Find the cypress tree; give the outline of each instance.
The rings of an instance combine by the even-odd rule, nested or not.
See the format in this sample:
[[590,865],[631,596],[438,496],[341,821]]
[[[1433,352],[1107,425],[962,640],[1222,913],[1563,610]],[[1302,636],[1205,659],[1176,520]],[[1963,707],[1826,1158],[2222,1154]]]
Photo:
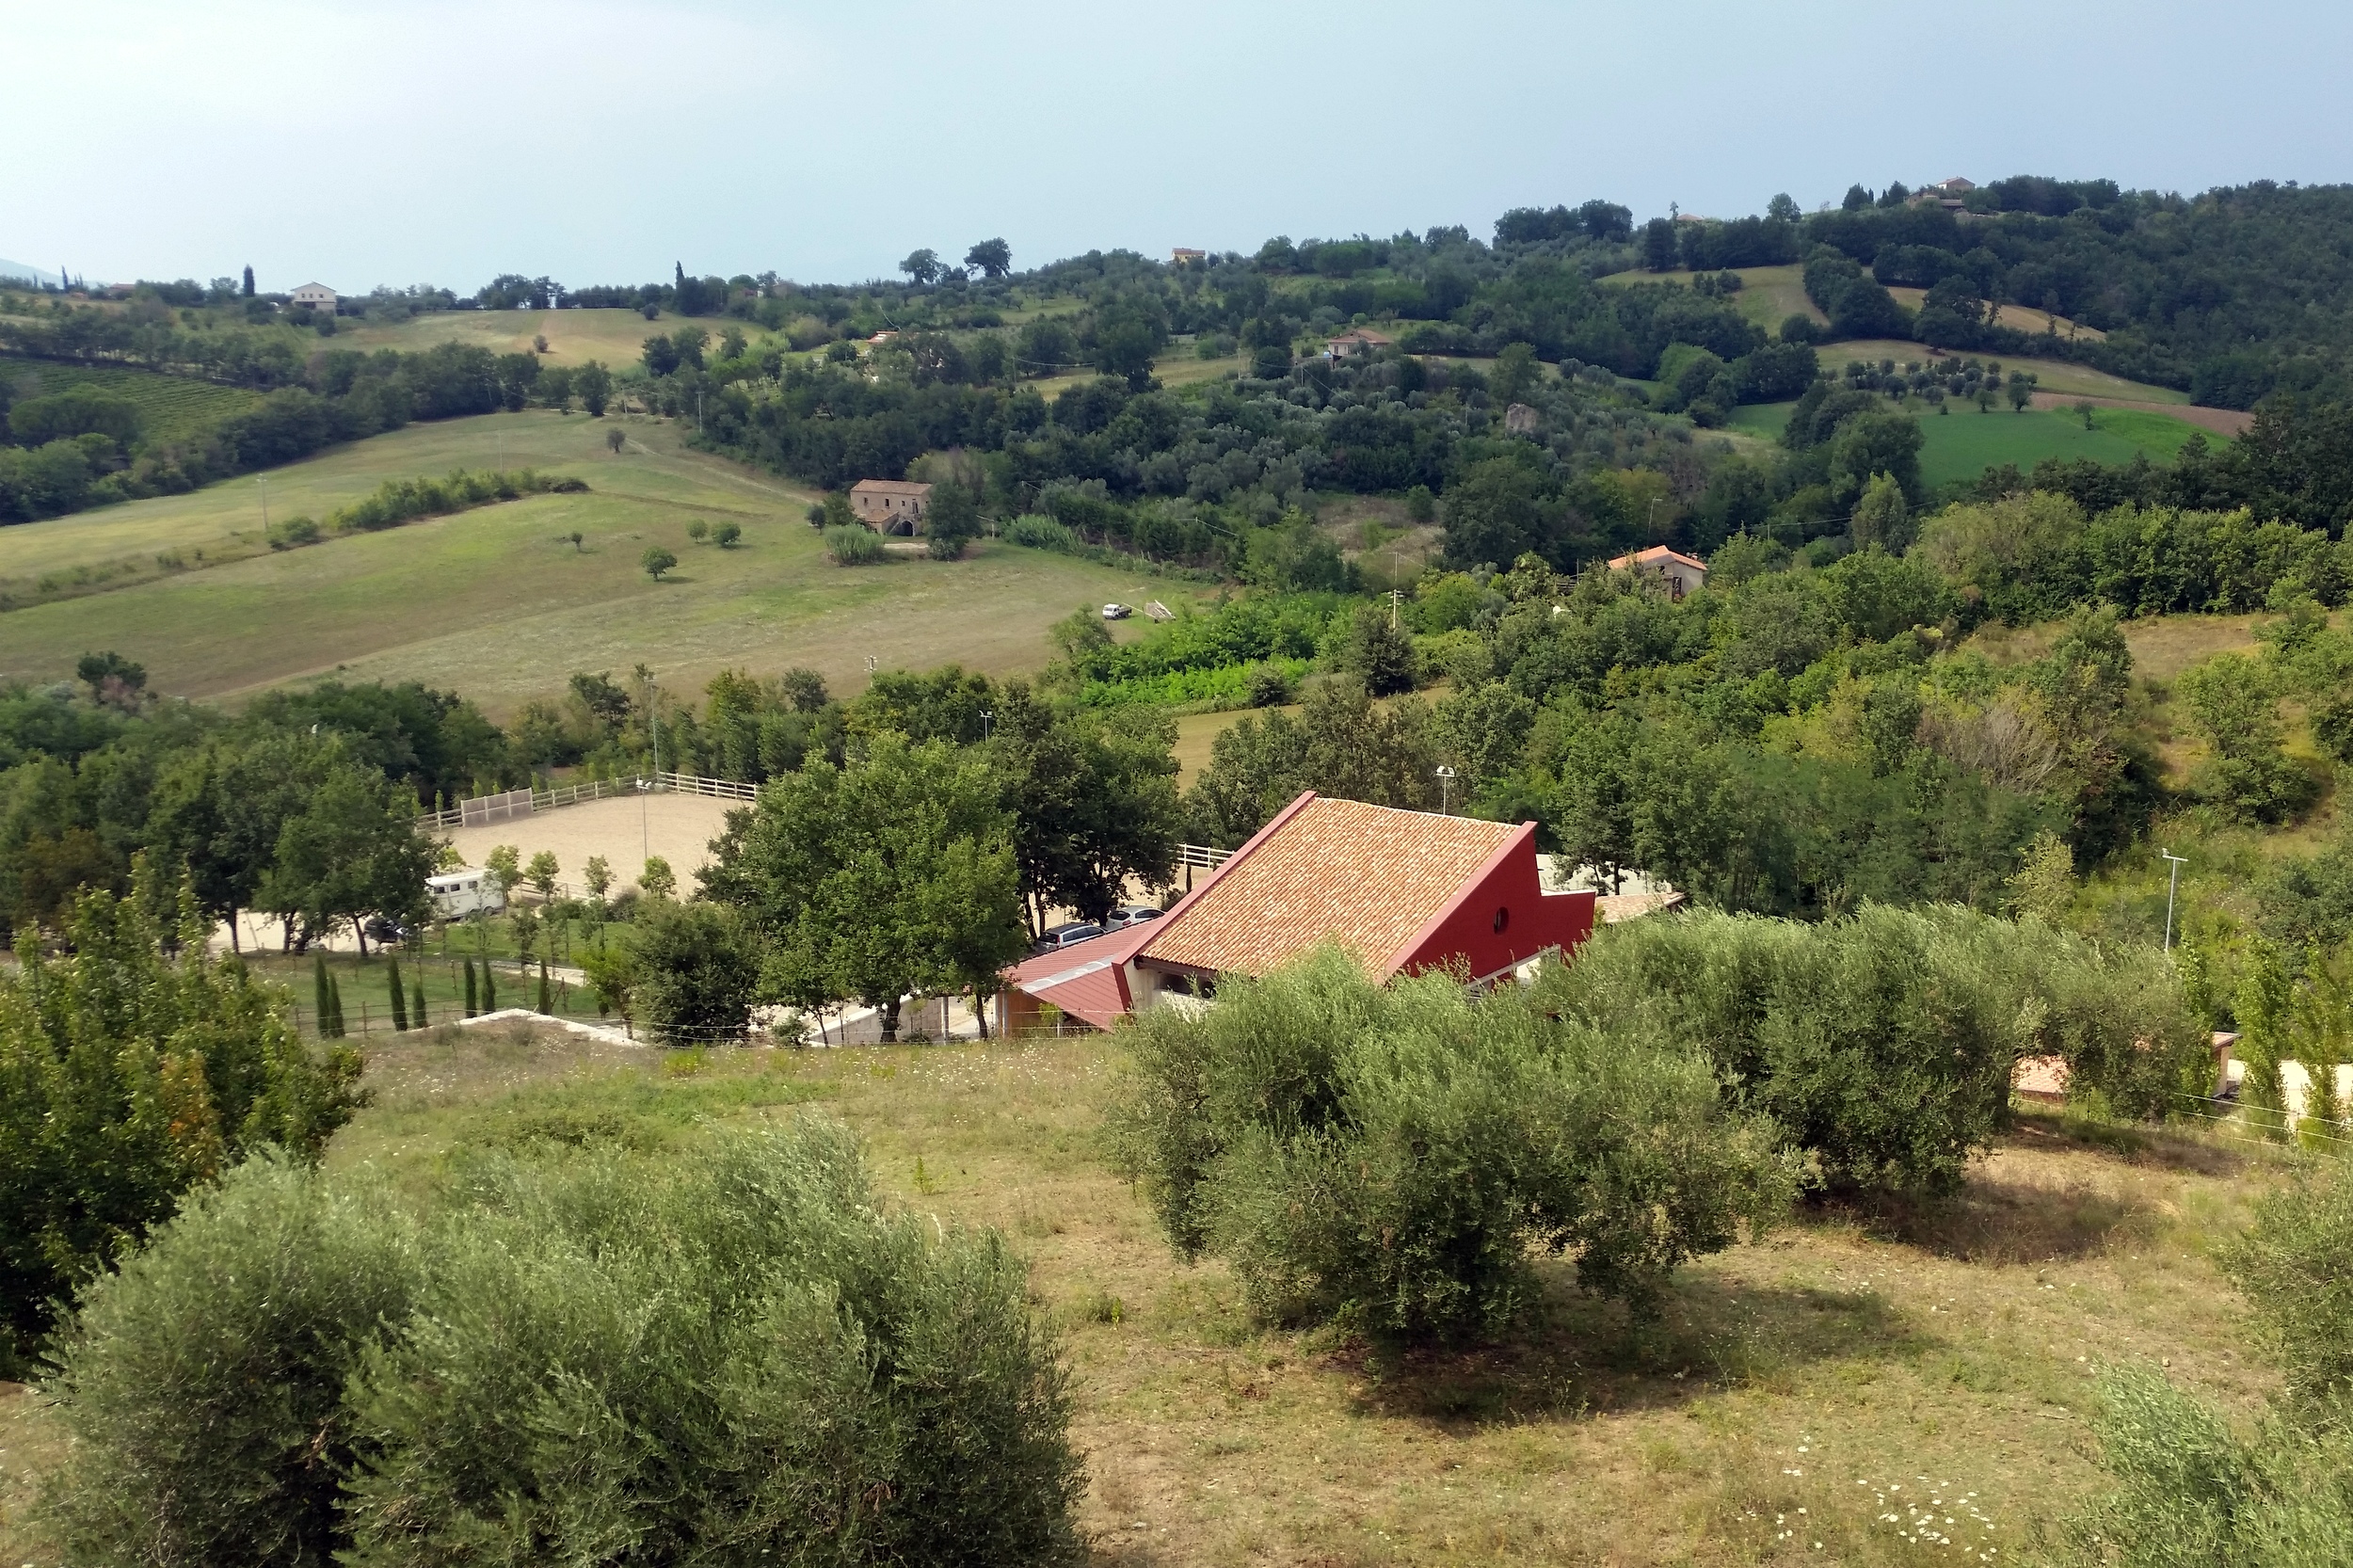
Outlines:
[[552,1015],[551,982],[547,962],[543,956],[540,965],[536,1010],[542,1015]]
[[409,1027],[407,1012],[406,993],[397,958],[393,955],[389,961],[388,979],[392,1023],[395,1032],[406,1032]]
[[478,1015],[477,978],[472,959],[469,956],[463,960],[464,975],[464,999],[463,1016],[470,1018]]
[[486,1014],[497,1011],[498,1007],[494,970],[486,956],[482,968],[482,1011]]
[[320,1038],[331,1038],[331,1020],[330,980],[323,952],[314,953],[313,985],[314,989],[314,1011],[316,1032]]
[[421,1031],[430,1027],[421,970],[411,981],[412,990],[409,1010],[409,1015],[412,1027]]
[[338,982],[330,972],[327,978],[328,1014],[329,1024],[326,1033],[330,1038],[344,1038],[346,1032]]

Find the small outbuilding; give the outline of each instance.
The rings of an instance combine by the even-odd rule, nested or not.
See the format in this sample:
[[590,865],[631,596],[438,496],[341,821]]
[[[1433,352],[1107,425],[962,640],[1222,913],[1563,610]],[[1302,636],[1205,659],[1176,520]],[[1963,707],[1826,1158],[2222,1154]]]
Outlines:
[[1632,570],[1655,574],[1667,586],[1671,599],[1679,601],[1689,594],[1705,586],[1708,569],[1704,562],[1664,546],[1657,546],[1611,559],[1608,564],[1612,570]]
[[321,283],[312,282],[296,289],[290,297],[291,305],[297,308],[306,307],[329,315],[337,312],[339,297],[335,291]]
[[907,481],[863,480],[853,486],[849,493],[854,512],[860,520],[885,534],[911,536],[921,532],[933,488],[932,484]]

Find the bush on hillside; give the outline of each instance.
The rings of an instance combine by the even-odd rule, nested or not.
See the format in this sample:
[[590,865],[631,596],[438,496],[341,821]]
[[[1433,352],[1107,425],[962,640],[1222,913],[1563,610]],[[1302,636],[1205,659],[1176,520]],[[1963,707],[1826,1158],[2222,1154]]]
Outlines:
[[2177,1568],[2224,1563],[2234,1568],[2313,1568],[2353,1560],[2353,1289],[2344,1278],[2344,1259],[2353,1244],[2353,1177],[2333,1161],[2259,1203],[2255,1226],[2222,1253],[2223,1267],[2252,1303],[2257,1343],[2284,1371],[2288,1394],[2243,1436],[2221,1413],[2146,1365],[2113,1369],[2101,1380],[2102,1409],[2093,1425],[2102,1462],[2118,1484],[2066,1524],[2064,1561],[2138,1568]]
[[80,1560],[195,1565],[632,1560],[651,1543],[663,1560],[912,1564],[1073,1563],[1084,1556],[1070,1517],[1082,1472],[1065,1439],[1069,1400],[1051,1346],[1028,1310],[1023,1268],[994,1235],[937,1234],[929,1219],[882,1216],[852,1136],[835,1123],[810,1119],[645,1156],[600,1143],[473,1157],[410,1230],[383,1192],[280,1165],[248,1167],[169,1227],[118,1278],[94,1287],[62,1352],[61,1413],[76,1436],[44,1505]]
[[543,474],[532,470],[469,471],[460,469],[440,479],[424,478],[386,480],[372,495],[328,515],[328,526],[340,531],[373,531],[428,517],[444,515],[538,493],[576,493],[587,490],[586,482],[574,477]]
[[2117,1111],[2156,1116],[2204,1064],[2203,1034],[2164,957],[2133,952],[2113,956],[2036,920],[2015,925],[1949,905],[1912,910],[1872,905],[1853,917],[1817,923],[1705,913],[1607,927],[1545,985],[1549,1004],[1596,1029],[1650,1026],[1705,1050],[1748,1107],[1769,1115],[1817,1159],[1833,1190],[1947,1192],[1959,1187],[1968,1157],[1987,1146],[2007,1115],[2011,1074],[2022,1054],[2060,1054],[2073,1067],[2078,1093],[2097,1090]]
[[690,1046],[742,1039],[749,1030],[750,1011],[762,966],[760,943],[731,907],[698,900],[683,904],[661,898],[648,900],[638,913],[628,962],[632,1016],[646,1025],[650,1039],[664,1045]]
[[888,552],[882,537],[863,526],[825,527],[822,536],[824,548],[838,566],[848,567],[881,563],[887,559]]
[[1067,554],[1079,553],[1082,547],[1078,536],[1068,527],[1051,517],[1036,514],[1026,514],[1014,518],[1004,524],[1002,536],[1011,543],[1028,548]]
[[72,1447],[43,1499],[48,1527],[70,1561],[324,1568],[345,1539],[338,1492],[356,1462],[356,1436],[344,1394],[362,1352],[409,1317],[425,1272],[417,1227],[376,1189],[326,1179],[273,1155],[248,1161],[192,1200],[145,1248],[86,1288],[49,1388]]
[[1445,975],[1373,985],[1346,955],[1329,948],[1265,979],[1226,981],[1215,1008],[1197,1014],[1165,1006],[1146,1012],[1128,1033],[1138,1073],[1112,1125],[1120,1164],[1143,1188],[1178,1253],[1224,1256],[1239,1273],[1255,1311],[1273,1320],[1329,1320],[1387,1338],[1461,1338],[1502,1328],[1531,1297],[1530,1247],[1574,1255],[1584,1285],[1648,1310],[1679,1263],[1771,1222],[1795,1190],[1795,1161],[1774,1154],[1771,1126],[1727,1111],[1704,1058],[1549,1020],[1513,986],[1476,1000]]
[[49,958],[29,948],[19,969],[0,976],[0,1303],[6,1303],[0,1357],[29,1344],[50,1326],[54,1303],[173,1211],[183,1193],[264,1144],[311,1160],[358,1104],[359,1058],[346,1048],[315,1054],[294,1034],[283,991],[256,983],[236,958],[215,962],[202,940],[210,928],[184,889],[175,928],[167,932],[149,912],[164,902],[143,862],[129,898],[88,894],[66,921],[67,956]]

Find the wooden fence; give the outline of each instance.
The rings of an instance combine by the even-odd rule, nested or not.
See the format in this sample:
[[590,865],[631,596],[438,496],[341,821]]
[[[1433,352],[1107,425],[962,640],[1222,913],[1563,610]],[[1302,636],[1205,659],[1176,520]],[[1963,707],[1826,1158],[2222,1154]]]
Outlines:
[[569,782],[469,798],[447,809],[419,813],[418,825],[434,831],[515,820],[540,811],[599,800],[632,796],[642,792],[673,792],[747,802],[758,799],[758,785],[668,771],[658,771],[641,777]]

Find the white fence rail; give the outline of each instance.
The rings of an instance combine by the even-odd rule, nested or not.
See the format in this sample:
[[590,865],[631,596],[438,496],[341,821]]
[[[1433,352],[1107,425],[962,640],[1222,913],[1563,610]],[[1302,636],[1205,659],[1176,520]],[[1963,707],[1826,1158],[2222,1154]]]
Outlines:
[[487,824],[527,817],[536,812],[602,799],[632,796],[641,792],[673,792],[747,802],[758,799],[757,785],[664,770],[632,778],[578,781],[464,799],[449,809],[419,813],[418,825],[433,831]]

